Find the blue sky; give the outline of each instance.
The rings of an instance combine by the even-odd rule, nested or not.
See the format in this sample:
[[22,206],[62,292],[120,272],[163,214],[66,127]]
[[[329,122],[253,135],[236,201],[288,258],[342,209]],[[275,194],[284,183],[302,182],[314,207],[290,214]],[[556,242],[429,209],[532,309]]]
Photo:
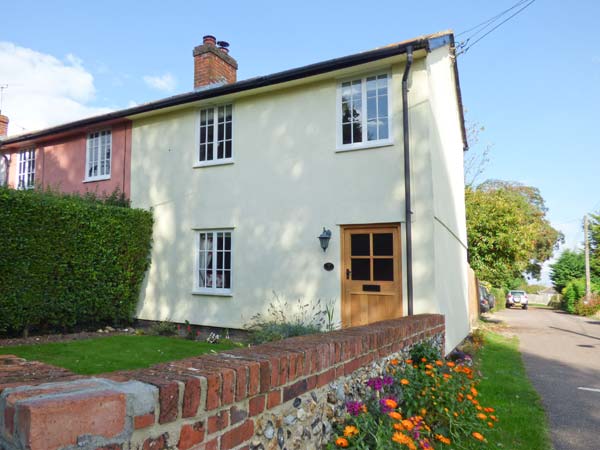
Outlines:
[[[25,94],[31,79],[8,69],[16,64],[0,64],[0,85],[8,83],[3,112],[14,117],[13,133],[40,123],[53,123],[64,116],[47,110],[51,104],[73,106],[69,117],[117,109],[192,89],[192,50],[206,33],[231,42],[231,55],[239,61],[238,80],[357,52],[448,28],[460,33],[513,5],[517,0],[475,1],[384,1],[372,2],[344,1],[226,1],[105,1],[101,2],[20,0],[3,4],[0,38],[6,52],[26,49],[57,60],[48,62],[67,77],[40,89],[57,92],[65,98],[52,98],[40,106],[21,99],[34,97],[40,92]],[[600,168],[598,105],[600,101],[600,39],[596,31],[600,2],[584,0],[571,4],[556,0],[539,0],[458,58],[466,118],[485,127],[479,146],[492,144],[491,159],[484,177],[520,181],[540,188],[550,210],[549,215],[553,223],[567,235],[567,247],[572,247],[583,238],[579,226],[584,213],[600,209],[600,188],[596,179]],[[39,119],[35,124],[26,121],[36,114]]]

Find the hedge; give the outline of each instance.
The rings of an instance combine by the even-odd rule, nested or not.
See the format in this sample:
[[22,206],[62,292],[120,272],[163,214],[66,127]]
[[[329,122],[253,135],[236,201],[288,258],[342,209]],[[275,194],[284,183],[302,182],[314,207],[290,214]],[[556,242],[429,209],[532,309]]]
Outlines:
[[35,191],[18,191],[0,187],[0,333],[12,333],[23,331],[26,335],[29,329],[63,331],[108,324],[118,325],[130,322],[135,311],[141,284],[150,262],[153,219],[150,211],[107,205],[100,202],[74,196],[63,196],[55,193]]

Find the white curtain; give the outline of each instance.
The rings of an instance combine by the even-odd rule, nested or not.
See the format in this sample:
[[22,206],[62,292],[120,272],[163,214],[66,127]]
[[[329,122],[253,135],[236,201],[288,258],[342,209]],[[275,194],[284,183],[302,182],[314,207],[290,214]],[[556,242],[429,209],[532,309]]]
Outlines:
[[208,233],[200,233],[199,254],[199,259],[198,263],[199,267],[199,287],[213,287],[212,284],[212,234]]

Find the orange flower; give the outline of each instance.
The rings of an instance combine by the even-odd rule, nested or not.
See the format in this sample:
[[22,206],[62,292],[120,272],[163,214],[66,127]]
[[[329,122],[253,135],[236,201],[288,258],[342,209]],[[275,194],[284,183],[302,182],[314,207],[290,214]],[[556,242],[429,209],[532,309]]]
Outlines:
[[427,362],[427,358],[423,357],[421,358],[421,362]]
[[432,375],[432,372],[430,370],[426,370],[424,373],[429,376],[430,375]]
[[480,441],[484,441],[484,439],[485,439],[483,435],[477,432],[473,432],[472,435],[474,438]]
[[422,408],[420,411],[421,415],[424,416],[426,415],[427,411],[425,408]]
[[470,390],[474,397],[475,395],[475,398],[478,394],[478,391],[473,387],[472,386],[471,390]]
[[404,426],[400,423],[394,423],[393,426],[394,429],[398,431],[403,431],[405,430]]
[[409,365],[413,363],[413,360],[411,359],[407,359],[405,360],[406,364],[410,364]]
[[489,422],[487,423],[490,428],[493,428],[494,425],[493,422]]
[[408,380],[404,378],[400,380],[400,382],[402,385],[406,385],[410,384],[409,380]]
[[446,380],[451,379],[452,377],[451,375],[444,373],[443,376]]
[[411,431],[414,427],[414,426],[413,422],[407,419],[401,421],[402,424],[405,428],[406,430]]
[[436,434],[435,437],[436,439],[444,444],[449,445],[451,444],[451,440],[448,438],[440,434]]
[[336,439],[335,443],[338,447],[342,447],[345,448],[349,446],[349,444],[348,440],[342,437],[340,437]]
[[344,433],[343,431],[344,436],[349,437],[351,437],[358,434],[360,432],[359,431],[356,426],[349,425],[344,428]]
[[454,417],[458,417],[458,413],[457,412],[453,412]]
[[441,367],[442,365],[443,367],[443,362],[439,360],[436,360],[435,363],[436,365]]
[[425,367],[430,370],[434,369],[432,368],[434,367],[430,364],[427,364]]
[[494,415],[490,415],[490,418],[495,421],[496,421],[500,420]]
[[399,364],[399,363],[398,359],[392,359],[390,362],[391,365],[395,366]]
[[398,405],[396,401],[392,399],[388,398],[389,399],[385,399],[383,403],[388,407],[388,408],[393,409],[397,408]]
[[480,414],[477,414],[477,418],[481,419],[482,420],[486,420],[487,418],[488,417],[484,414],[482,413],[478,413]]
[[495,412],[494,408],[489,407],[485,407],[487,408],[484,408],[484,411],[489,413],[491,412]]
[[408,445],[413,444],[414,446],[412,439],[404,433],[403,433],[398,432],[394,433],[391,440],[400,444]]
[[363,404],[360,409],[362,409],[360,410],[364,413],[367,413],[368,411],[366,405]]
[[395,411],[391,411],[393,412],[389,412],[388,414],[392,419],[397,420],[402,420],[402,415],[399,413]]
[[446,365],[451,368],[454,367],[455,367],[455,363],[453,362],[447,362]]
[[[476,409],[480,411],[482,410],[482,407],[480,405],[476,405]],[[474,400],[473,402],[475,402]]]
[[467,394],[466,397],[468,400],[473,400],[473,398],[471,394]]

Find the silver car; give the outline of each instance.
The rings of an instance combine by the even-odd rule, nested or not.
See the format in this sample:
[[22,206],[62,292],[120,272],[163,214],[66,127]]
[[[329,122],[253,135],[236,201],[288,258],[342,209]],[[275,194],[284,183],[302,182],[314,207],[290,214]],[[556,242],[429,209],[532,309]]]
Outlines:
[[528,309],[528,298],[526,292],[521,290],[510,290],[506,297],[506,308],[510,308],[513,306],[519,306],[523,309]]

